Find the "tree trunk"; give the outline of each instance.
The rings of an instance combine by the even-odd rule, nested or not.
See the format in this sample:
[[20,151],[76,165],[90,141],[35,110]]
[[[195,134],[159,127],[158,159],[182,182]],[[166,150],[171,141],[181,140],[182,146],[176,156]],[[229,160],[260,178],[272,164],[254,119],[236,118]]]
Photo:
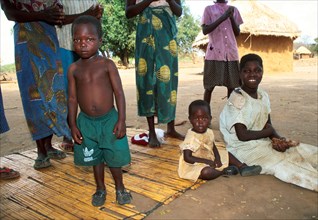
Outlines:
[[120,53],[120,57],[122,64],[126,67],[128,67],[129,63],[129,60],[128,53],[127,49],[123,49]]

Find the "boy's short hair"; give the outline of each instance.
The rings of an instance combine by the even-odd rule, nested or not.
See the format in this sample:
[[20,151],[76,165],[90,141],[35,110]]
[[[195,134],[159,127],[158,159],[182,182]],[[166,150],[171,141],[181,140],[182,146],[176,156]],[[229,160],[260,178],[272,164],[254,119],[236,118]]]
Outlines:
[[208,110],[209,115],[211,116],[211,111],[210,104],[207,102],[203,100],[196,100],[192,102],[191,103],[188,108],[188,112],[189,116],[191,116],[193,112],[196,107],[206,107]]
[[242,57],[240,61],[240,70],[243,69],[243,68],[247,62],[252,61],[256,61],[260,63],[258,64],[262,67],[263,67],[263,63],[262,59],[259,55],[251,53],[249,54],[247,54]]
[[99,38],[102,38],[102,29],[100,21],[96,18],[92,16],[88,15],[82,15],[75,19],[73,23],[72,24],[72,36],[73,34],[73,30],[76,25],[81,24],[91,24],[96,27],[97,33]]

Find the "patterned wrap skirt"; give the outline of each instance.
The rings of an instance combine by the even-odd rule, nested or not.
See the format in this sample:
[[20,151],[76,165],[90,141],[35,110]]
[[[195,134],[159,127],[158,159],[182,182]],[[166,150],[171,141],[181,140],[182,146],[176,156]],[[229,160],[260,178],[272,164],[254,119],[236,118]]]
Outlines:
[[175,17],[172,13],[169,7],[155,7],[153,8],[147,7],[139,17],[137,28],[135,57],[136,67],[137,105],[138,103],[138,115],[149,117],[157,115],[159,123],[167,123],[175,119],[176,106],[177,102],[178,72],[178,60],[177,43],[176,39],[177,35],[177,29]]
[[9,129],[8,123],[5,116],[3,101],[1,89],[1,84],[0,87],[0,134],[8,131]]
[[62,64],[59,52],[59,47],[55,27],[44,22],[30,22],[28,23],[16,23],[14,27],[15,57],[15,62],[20,93],[22,101],[26,121],[33,140],[38,140],[53,134],[60,136],[65,136],[71,138],[70,131],[67,122],[67,100],[66,98]]

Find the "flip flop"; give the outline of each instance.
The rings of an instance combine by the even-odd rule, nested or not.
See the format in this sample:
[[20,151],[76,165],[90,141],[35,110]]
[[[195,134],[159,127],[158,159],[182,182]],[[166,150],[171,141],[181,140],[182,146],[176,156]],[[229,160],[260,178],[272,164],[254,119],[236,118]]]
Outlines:
[[38,170],[39,169],[46,168],[50,166],[51,166],[50,159],[49,157],[41,158],[38,157],[35,161],[35,164],[33,165],[34,169]]
[[239,169],[240,175],[243,176],[250,176],[259,175],[261,173],[262,167],[258,165],[247,166],[245,163],[244,166],[240,168]]
[[20,177],[20,173],[19,172],[9,168],[5,167],[1,167],[0,170],[0,179],[3,180],[14,179]]
[[47,155],[50,159],[54,159],[58,160],[63,159],[67,156],[66,155],[64,152],[57,149],[52,149],[54,150],[47,151]]
[[224,175],[237,175],[239,173],[239,169],[235,166],[229,165],[231,166],[229,166],[224,169],[223,170]]

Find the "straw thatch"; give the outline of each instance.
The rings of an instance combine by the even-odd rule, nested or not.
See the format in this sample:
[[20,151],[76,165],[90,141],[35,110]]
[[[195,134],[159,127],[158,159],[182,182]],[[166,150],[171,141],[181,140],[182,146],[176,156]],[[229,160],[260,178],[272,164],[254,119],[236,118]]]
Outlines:
[[305,47],[304,46],[300,46],[296,51],[297,54],[304,54],[311,55],[311,51]]
[[314,54],[308,49],[306,47],[302,46],[300,46],[294,53],[294,59],[302,59],[309,58],[313,57]]
[[[239,54],[241,56],[247,53],[257,53],[263,58],[264,64],[264,68],[268,72],[288,72],[293,70],[293,42],[300,34],[300,32],[296,25],[290,21],[284,16],[274,11],[259,1],[249,0],[231,1],[230,5],[237,7],[240,12],[244,22],[240,27],[241,33],[237,38],[237,42]],[[208,42],[208,36],[203,34],[201,30],[192,46],[201,49],[205,52]]]

